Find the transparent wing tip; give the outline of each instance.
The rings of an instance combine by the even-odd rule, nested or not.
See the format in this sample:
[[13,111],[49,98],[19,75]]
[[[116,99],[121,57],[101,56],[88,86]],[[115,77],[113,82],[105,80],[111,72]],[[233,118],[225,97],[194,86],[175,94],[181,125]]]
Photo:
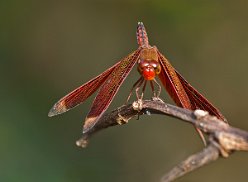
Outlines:
[[48,117],[51,117],[56,115],[61,114],[67,111],[68,110],[64,102],[59,102],[55,104],[50,110],[48,114]]

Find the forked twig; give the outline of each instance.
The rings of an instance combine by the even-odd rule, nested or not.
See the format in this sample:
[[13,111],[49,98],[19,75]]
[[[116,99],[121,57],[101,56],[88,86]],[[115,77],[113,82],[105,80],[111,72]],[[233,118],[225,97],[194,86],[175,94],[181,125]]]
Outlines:
[[126,124],[128,120],[138,115],[149,113],[150,114],[161,114],[171,116],[187,122],[195,126],[208,135],[208,145],[200,152],[192,155],[178,165],[173,168],[172,170],[165,174],[161,180],[163,182],[167,182],[172,181],[200,167],[221,157],[227,158],[232,152],[237,151],[248,151],[248,132],[231,126],[218,119],[214,116],[210,116],[206,111],[198,110],[192,111],[182,108],[164,103],[161,99],[155,98],[156,99],[143,101],[139,100],[131,104],[123,106],[111,112],[104,115],[92,129],[85,133],[83,135],[77,142],[77,146],[86,147],[88,143],[89,137],[100,130],[108,127],[122,124]]

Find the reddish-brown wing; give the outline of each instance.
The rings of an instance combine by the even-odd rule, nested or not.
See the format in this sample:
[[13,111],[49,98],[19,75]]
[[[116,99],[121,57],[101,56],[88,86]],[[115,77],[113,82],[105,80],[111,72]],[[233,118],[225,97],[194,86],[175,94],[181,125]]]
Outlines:
[[191,102],[194,106],[193,110],[194,109],[200,109],[208,111],[211,115],[215,115],[218,118],[224,121],[225,122],[227,122],[226,118],[225,118],[219,110],[215,107],[201,94],[188,83],[176,70],[177,75],[179,78],[187,94],[188,95]]
[[189,98],[184,88],[173,67],[167,59],[157,50],[159,61],[161,65],[161,72],[159,75],[159,77],[162,83],[166,89],[168,93],[177,105],[184,108],[190,109],[192,110],[193,109]]
[[50,117],[55,115],[63,113],[77,106],[87,99],[90,96],[101,86],[110,74],[114,69],[116,67],[122,62],[120,60],[119,62],[112,66],[102,73],[86,83],[74,90],[62,98],[53,106],[49,112],[48,116]]
[[95,125],[104,112],[109,106],[120,87],[121,85],[128,75],[137,61],[139,57],[140,51],[140,49],[137,49],[137,50],[130,54],[119,63],[114,69],[105,81],[99,91],[95,99],[94,100],[90,110],[85,120],[83,131],[85,133]]
[[191,110],[200,109],[208,111],[211,115],[214,115],[220,119],[226,122],[225,118],[216,107],[215,107],[202,95],[187,82],[172,66],[166,58],[158,51],[159,59],[160,62],[162,66],[162,70],[160,75],[159,76],[160,79],[169,94],[177,105]]

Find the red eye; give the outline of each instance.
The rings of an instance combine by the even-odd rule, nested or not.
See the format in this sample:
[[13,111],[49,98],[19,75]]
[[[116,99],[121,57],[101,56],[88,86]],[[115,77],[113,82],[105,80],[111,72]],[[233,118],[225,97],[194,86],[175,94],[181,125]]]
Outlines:
[[156,61],[150,61],[150,66],[152,66],[155,70],[158,65],[158,62]]
[[143,74],[143,69],[147,67],[149,64],[147,61],[143,60],[139,60],[138,63],[138,67],[137,68],[140,74]]
[[148,67],[149,66],[149,62],[144,60],[140,60],[139,65],[139,67],[144,68],[144,67]]

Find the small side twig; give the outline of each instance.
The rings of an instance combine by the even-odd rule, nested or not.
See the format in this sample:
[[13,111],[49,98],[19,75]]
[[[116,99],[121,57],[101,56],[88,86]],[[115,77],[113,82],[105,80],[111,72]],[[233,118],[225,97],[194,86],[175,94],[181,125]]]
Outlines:
[[193,155],[189,157],[171,170],[162,178],[162,182],[167,182],[171,181],[188,173],[221,157],[227,158],[232,152],[237,151],[248,151],[248,132],[231,126],[227,124],[213,116],[211,116],[205,111],[200,110],[192,111],[167,104],[160,100],[156,99],[157,100],[148,100],[141,102],[139,101],[129,105],[123,106],[103,116],[93,128],[86,133],[83,134],[82,138],[77,141],[77,145],[82,147],[86,147],[89,139],[92,135],[101,130],[108,127],[117,125],[122,124],[126,124],[128,120],[134,117],[138,114],[161,114],[171,116],[179,119],[185,122],[187,122],[195,126],[208,135],[208,143],[207,147],[200,152]]

